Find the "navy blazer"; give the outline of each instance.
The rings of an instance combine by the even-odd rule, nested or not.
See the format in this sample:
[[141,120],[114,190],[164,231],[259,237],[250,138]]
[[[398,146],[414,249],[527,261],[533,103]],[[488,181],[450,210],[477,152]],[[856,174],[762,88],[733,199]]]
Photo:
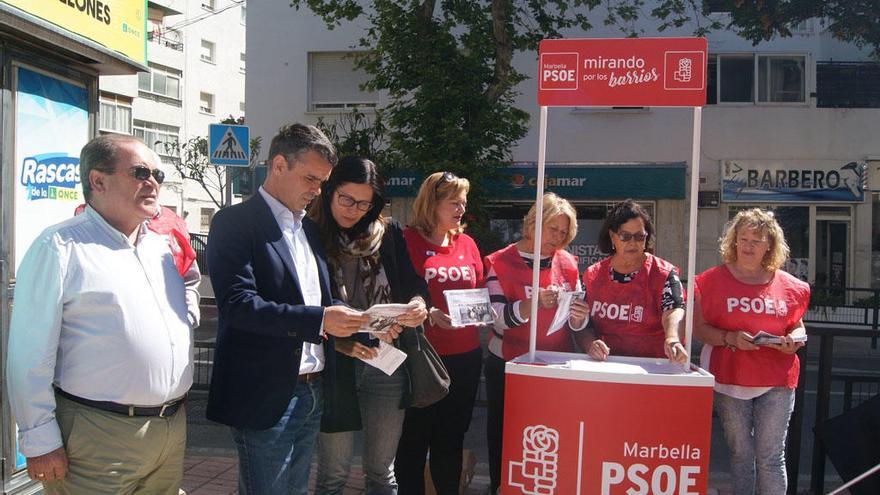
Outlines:
[[[320,332],[324,308],[305,305],[291,254],[276,220],[265,200],[259,193],[243,203],[222,209],[213,217],[207,245],[207,264],[219,311],[219,322],[207,410],[208,419],[238,428],[267,429],[278,422],[291,400],[297,383],[303,342],[322,343]],[[310,219],[304,218],[303,228],[317,262],[323,306],[333,305],[327,268],[317,227]],[[325,352],[326,368],[333,370],[334,352]],[[331,337],[325,349],[334,349]]]

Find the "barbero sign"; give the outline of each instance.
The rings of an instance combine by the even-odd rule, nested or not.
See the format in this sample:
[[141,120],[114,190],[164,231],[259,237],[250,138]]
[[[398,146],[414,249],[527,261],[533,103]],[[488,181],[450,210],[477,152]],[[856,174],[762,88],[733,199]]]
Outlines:
[[722,200],[729,202],[863,202],[867,173],[866,163],[857,161],[843,162],[805,161],[801,162],[775,161],[730,160],[723,163]]

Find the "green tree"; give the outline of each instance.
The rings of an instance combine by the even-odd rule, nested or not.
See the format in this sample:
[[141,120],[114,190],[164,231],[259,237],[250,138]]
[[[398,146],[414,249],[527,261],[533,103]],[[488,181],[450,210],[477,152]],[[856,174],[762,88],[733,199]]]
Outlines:
[[[195,182],[201,186],[211,200],[219,209],[226,206],[227,189],[226,174],[230,174],[230,184],[239,178],[242,174],[251,173],[256,164],[261,148],[261,138],[257,137],[250,140],[249,145],[251,161],[248,167],[229,167],[212,165],[209,161],[209,144],[206,136],[195,136],[181,144],[180,142],[164,143],[168,155],[173,157],[172,164],[175,170],[182,179]],[[236,118],[231,116],[219,122],[223,124],[244,125],[245,121],[243,117]]]

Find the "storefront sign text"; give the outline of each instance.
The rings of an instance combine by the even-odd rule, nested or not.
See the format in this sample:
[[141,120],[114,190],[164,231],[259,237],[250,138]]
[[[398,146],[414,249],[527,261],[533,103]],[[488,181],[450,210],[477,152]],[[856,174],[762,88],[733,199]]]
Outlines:
[[25,12],[61,27],[72,33],[93,41],[121,54],[138,63],[146,64],[146,1],[139,0],[0,0]]
[[804,165],[775,162],[749,161],[726,161],[723,168],[722,200],[729,202],[811,202],[815,201],[834,202],[863,202],[866,177],[866,165],[862,162],[849,162],[843,165],[821,163]]

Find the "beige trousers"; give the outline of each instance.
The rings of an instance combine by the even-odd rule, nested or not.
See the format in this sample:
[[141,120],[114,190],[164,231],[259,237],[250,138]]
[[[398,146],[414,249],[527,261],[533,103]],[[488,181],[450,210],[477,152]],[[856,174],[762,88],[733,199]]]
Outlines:
[[182,481],[186,436],[186,413],[184,405],[170,418],[148,417],[130,417],[85,406],[56,395],[56,415],[69,461],[69,471],[62,480],[44,483],[44,489],[46,494],[96,495],[109,494],[177,495]]

